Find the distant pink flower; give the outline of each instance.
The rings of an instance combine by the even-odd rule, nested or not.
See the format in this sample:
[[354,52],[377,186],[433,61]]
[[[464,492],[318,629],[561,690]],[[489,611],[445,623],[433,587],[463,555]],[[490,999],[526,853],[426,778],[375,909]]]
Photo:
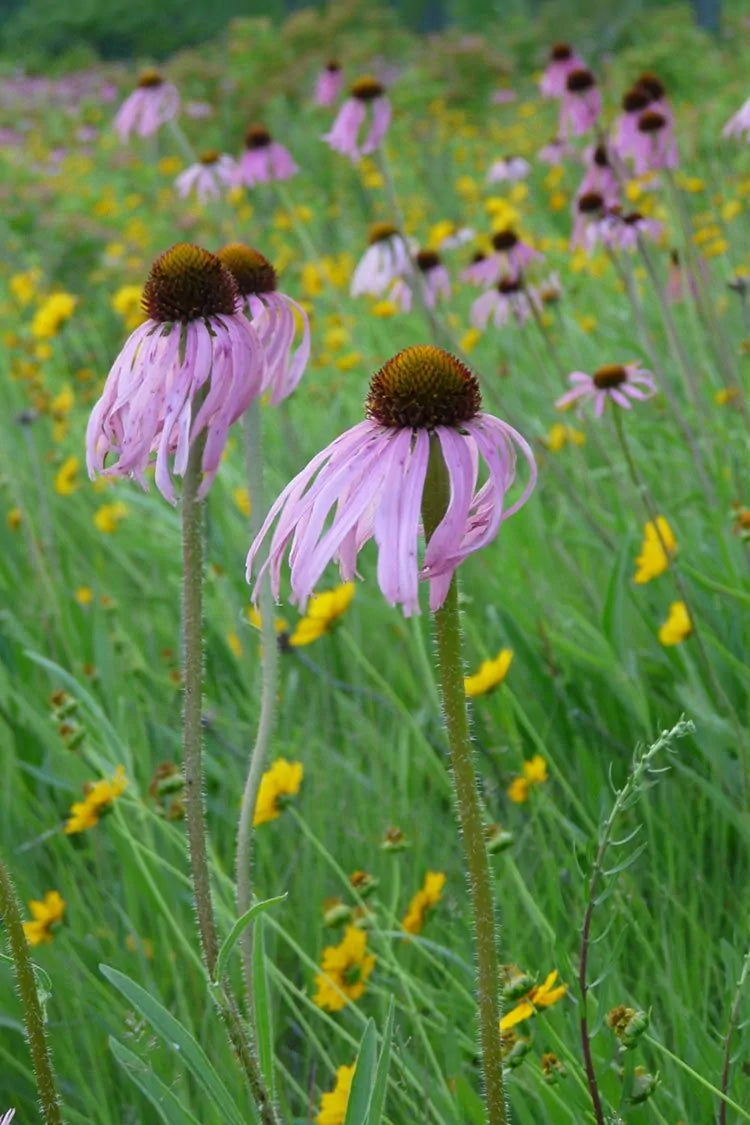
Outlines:
[[656,220],[646,218],[638,211],[623,212],[618,208],[607,212],[601,224],[601,239],[604,244],[623,250],[634,250],[638,245],[639,237],[655,240],[660,237],[663,229],[662,224]]
[[[207,492],[219,465],[230,427],[261,391],[266,375],[263,348],[256,332],[242,312],[236,282],[216,256],[196,246],[184,243],[173,246],[153,262],[142,300],[149,319],[132,333],[110,370],[101,397],[92,410],[86,433],[86,457],[89,474],[132,476],[146,488],[145,470],[155,460],[155,483],[160,492],[173,504],[176,500],[172,474],[184,475],[190,450],[198,437],[205,433],[200,496]],[[114,464],[106,465],[109,454],[117,457]]]
[[635,173],[640,176],[650,172],[668,168],[672,169],[677,167],[679,161],[676,141],[672,121],[659,111],[650,107],[639,116],[637,127],[637,134],[634,140],[632,151]]
[[566,139],[562,138],[555,138],[540,148],[537,154],[537,158],[542,162],[552,166],[558,166],[562,164],[566,158],[570,157],[574,151],[572,147]]
[[211,118],[214,114],[214,109],[209,103],[198,101],[191,101],[186,103],[184,109],[186,116],[192,119],[201,120]]
[[497,328],[503,327],[511,319],[520,324],[525,322],[532,314],[534,309],[539,310],[541,303],[532,287],[525,286],[519,278],[502,278],[498,284],[478,297],[471,306],[470,320],[473,327],[483,331],[490,322]]
[[176,179],[175,186],[178,194],[182,199],[194,191],[200,203],[204,203],[208,198],[218,198],[235,180],[237,167],[233,157],[213,151],[208,151],[201,156],[199,161],[185,169]]
[[568,76],[572,71],[585,68],[585,63],[569,44],[561,42],[553,46],[550,53],[547,67],[540,81],[540,90],[545,96],[553,98],[562,98],[565,92],[565,84]]
[[381,296],[393,281],[411,272],[412,266],[410,251],[407,241],[394,225],[387,223],[376,223],[371,227],[368,237],[368,247],[355,269],[350,286],[350,294],[355,297],[364,295]]
[[531,165],[522,156],[512,156],[495,161],[491,166],[487,174],[487,182],[491,183],[507,181],[512,182],[517,182],[526,178],[531,170]]
[[[217,256],[234,278],[244,310],[251,320],[265,355],[265,372],[260,389],[261,393],[268,394],[271,404],[275,405],[290,395],[299,383],[310,356],[310,330],[308,315],[297,302],[278,290],[276,272],[270,261],[258,251],[241,243],[231,243],[220,250]],[[301,334],[299,343],[294,347],[299,328]]]
[[744,135],[747,140],[750,140],[750,98],[749,98],[736,113],[731,117],[722,130],[722,136],[726,138],[731,137],[740,137]]
[[613,138],[610,143],[613,152],[622,159],[632,158],[634,148],[638,134],[638,120],[642,112],[648,107],[652,97],[647,90],[636,85],[624,95],[622,102],[622,112],[615,122]]
[[585,155],[587,170],[577,192],[577,198],[591,192],[595,192],[601,195],[607,208],[617,205],[619,198],[619,186],[610,162],[606,146],[601,143],[587,149]]
[[315,101],[317,105],[328,107],[334,104],[339,94],[343,80],[343,74],[339,63],[331,59],[317,77],[315,92]]
[[422,286],[423,297],[426,307],[433,308],[437,302],[438,298],[449,299],[451,294],[451,285],[447,270],[438,253],[429,249],[417,251],[414,259],[418,272],[415,281]]
[[[430,582],[430,609],[437,610],[445,601],[454,571],[463,560],[495,539],[502,522],[525,504],[537,477],[532,451],[522,436],[505,422],[483,413],[477,380],[464,364],[436,347],[420,345],[396,354],[372,379],[366,405],[368,418],[343,434],[319,454],[289,484],[274,503],[247,557],[248,582],[261,546],[275,524],[267,559],[256,574],[253,597],[257,599],[262,576],[268,570],[274,595],[279,596],[281,564],[288,550],[293,602],[304,605],[329,562],[337,562],[343,582],[355,578],[359,551],[373,537],[378,549],[377,581],[388,604],[401,606],[406,617],[419,612],[419,580]],[[450,483],[450,499],[447,511],[430,538],[420,563],[418,558],[422,501],[432,437],[438,441]],[[519,499],[506,509],[504,499],[514,480],[517,448],[528,463],[531,478]],[[488,479],[478,488],[479,460],[487,465]]]
[[[383,86],[373,78],[365,77],[354,83],[350,89],[350,95],[341,107],[331,129],[323,138],[331,148],[350,158],[355,163],[360,157],[376,151],[386,134],[391,118],[391,107]],[[371,118],[369,127],[362,141],[358,140],[367,116],[368,105],[371,109]]]
[[15,1109],[8,1109],[0,1118],[0,1125],[10,1125],[13,1120],[15,1113]]
[[120,106],[113,123],[122,143],[127,141],[132,133],[142,137],[147,137],[155,134],[161,126],[174,118],[179,110],[180,100],[178,92],[174,85],[165,81],[157,71],[149,70],[142,73],[139,78],[137,87]]
[[517,100],[517,93],[512,89],[505,87],[499,88],[493,92],[491,99],[492,104],[501,105],[513,103]]
[[271,135],[265,127],[257,125],[249,128],[245,135],[245,150],[238,163],[235,181],[251,188],[258,183],[279,182],[288,180],[300,169],[286,148],[272,139]]
[[605,213],[605,200],[601,193],[596,191],[591,191],[576,197],[573,208],[574,216],[574,224],[570,244],[571,249],[582,248],[591,253],[602,236]]
[[568,381],[573,385],[573,389],[567,392],[556,401],[556,406],[560,409],[566,409],[575,404],[580,405],[593,399],[595,416],[601,418],[607,399],[626,410],[631,408],[631,400],[646,400],[656,392],[656,385],[652,374],[641,367],[639,362],[626,365],[610,364],[598,368],[592,375],[576,371],[571,374]]
[[689,294],[695,301],[699,294],[699,277],[704,285],[709,283],[709,275],[705,260],[700,258],[697,263],[698,267],[695,272],[681,264],[679,254],[675,249],[670,252],[670,264],[666,290],[667,299],[671,303],[687,300]]
[[543,255],[521,240],[512,228],[505,228],[492,235],[493,254],[479,257],[461,273],[460,279],[479,286],[491,285],[497,282],[504,273],[516,276],[526,269],[535,260],[541,260]]
[[591,130],[597,122],[602,106],[601,96],[591,72],[586,69],[575,69],[568,74],[560,108],[559,134],[564,138],[583,135]]

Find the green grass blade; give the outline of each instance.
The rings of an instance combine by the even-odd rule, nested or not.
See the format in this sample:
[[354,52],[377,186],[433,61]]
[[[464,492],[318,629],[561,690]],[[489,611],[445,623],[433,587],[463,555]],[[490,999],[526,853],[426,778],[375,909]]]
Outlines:
[[264,926],[262,921],[256,928],[253,950],[253,964],[252,968],[254,1009],[258,1056],[262,1073],[273,1097],[275,1093],[274,1048],[273,1020],[269,997],[268,980],[266,965],[265,938]]
[[260,914],[271,907],[284,901],[288,895],[284,894],[254,904],[242,915],[236,920],[229,933],[221,946],[217,959],[215,973],[215,983],[221,983],[226,970],[229,958],[233,949],[246,927]]
[[344,1125],[368,1125],[375,1069],[377,1037],[374,1021],[369,1018],[364,1031],[357,1056],[356,1067],[351,1088]]
[[150,1069],[145,1061],[137,1056],[118,1040],[109,1036],[109,1047],[117,1062],[131,1080],[153,1105],[165,1125],[198,1125],[197,1119],[185,1108],[175,1095]]
[[375,1078],[371,1099],[367,1125],[380,1125],[385,1105],[389,1071],[395,1009],[394,998],[391,996]]

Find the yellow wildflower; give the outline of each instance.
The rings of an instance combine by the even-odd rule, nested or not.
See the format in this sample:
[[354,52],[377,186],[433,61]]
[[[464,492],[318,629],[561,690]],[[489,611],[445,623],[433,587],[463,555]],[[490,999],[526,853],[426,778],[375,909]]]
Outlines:
[[475,697],[488,693],[504,681],[513,659],[513,652],[509,649],[501,649],[496,658],[482,662],[478,672],[464,678],[465,694],[470,697]]
[[19,529],[23,519],[22,511],[17,506],[8,511],[6,518],[7,525],[13,532]]
[[446,877],[444,873],[427,871],[422,887],[412,898],[402,923],[403,929],[412,934],[419,934],[423,928],[428,911],[434,908],[441,899]]
[[120,501],[116,501],[109,504],[105,504],[99,507],[94,515],[94,523],[97,529],[104,533],[113,533],[117,528],[121,520],[124,519],[128,512],[127,505]]
[[241,641],[237,633],[233,631],[228,632],[226,637],[228,646],[235,658],[240,659],[243,652]]
[[31,900],[28,905],[33,919],[23,923],[23,929],[29,945],[34,946],[50,943],[53,939],[53,928],[62,922],[66,907],[65,903],[58,891],[48,891],[43,900]]
[[74,311],[77,299],[73,295],[66,293],[57,293],[48,297],[36,312],[31,324],[31,334],[38,339],[47,339],[55,336]]
[[736,400],[740,394],[739,388],[735,386],[729,386],[719,389],[714,395],[714,401],[721,406],[727,405]]
[[742,212],[742,206],[738,200],[728,200],[723,204],[721,213],[723,221],[730,222]]
[[357,352],[351,352],[341,356],[335,360],[335,365],[339,370],[346,371],[352,370],[361,364],[363,357],[361,353]]
[[75,594],[76,601],[83,606],[88,606],[93,601],[93,590],[88,586],[81,586],[76,589]]
[[127,331],[132,331],[148,319],[142,307],[142,298],[143,290],[141,285],[124,285],[111,297],[111,307],[123,318]]
[[303,264],[301,274],[301,285],[303,294],[307,297],[315,297],[320,295],[324,289],[324,280],[323,273],[319,264],[312,262],[307,262]]
[[511,801],[518,804],[525,803],[529,798],[531,787],[536,784],[542,784],[548,780],[548,770],[546,760],[538,754],[524,762],[521,775],[514,778],[507,789],[507,794]]
[[464,334],[460,341],[461,348],[464,352],[469,353],[473,350],[481,338],[481,331],[474,327],[470,327]]
[[51,415],[64,415],[69,413],[72,409],[75,403],[75,398],[74,393],[69,384],[66,384],[58,394],[53,397],[49,405]]
[[334,624],[347,610],[354,596],[355,586],[352,581],[340,585],[331,590],[312,596],[307,603],[305,616],[301,618],[289,639],[290,646],[297,647],[311,643],[330,630]]
[[31,303],[36,293],[38,284],[41,274],[39,270],[34,269],[12,275],[9,281],[9,286],[12,294],[18,304],[23,307]]
[[290,762],[284,758],[277,758],[262,776],[257,797],[254,818],[255,827],[277,818],[282,811],[285,799],[298,793],[304,776],[304,768],[301,762]]
[[516,1006],[504,1015],[500,1021],[500,1030],[505,1031],[536,1014],[538,1009],[551,1006],[561,999],[567,990],[567,985],[554,986],[558,976],[558,970],[553,970],[547,977],[542,985],[533,987],[519,1002]]
[[518,776],[512,780],[507,790],[507,794],[511,801],[519,804],[524,803],[528,800],[529,794],[529,783],[524,777]]
[[[263,627],[260,612],[252,605],[248,607],[247,616],[250,623],[255,629],[259,630]],[[278,634],[288,631],[288,624],[283,618],[277,617],[275,620],[275,632]]]
[[82,832],[96,825],[105,811],[124,791],[127,785],[123,766],[118,766],[112,780],[103,779],[95,783],[84,786],[84,800],[73,804],[64,830],[66,834],[74,834]]
[[249,517],[251,513],[251,501],[249,491],[246,487],[238,487],[233,490],[232,495],[235,504],[239,510],[245,517]]
[[348,925],[339,946],[329,946],[323,950],[321,970],[315,977],[316,993],[313,1000],[317,1006],[328,1011],[339,1011],[350,1002],[359,999],[365,991],[366,983],[374,968],[376,961],[375,956],[367,953],[367,935],[365,931]]
[[592,314],[578,314],[576,319],[582,331],[588,334],[594,333],[598,323],[597,319]]
[[356,1063],[350,1066],[342,1066],[337,1069],[335,1086],[333,1090],[322,1094],[320,1110],[316,1118],[316,1125],[344,1125]]
[[341,324],[335,324],[324,332],[323,339],[323,346],[328,350],[335,352],[343,350],[350,342],[351,338],[350,333]]
[[71,455],[65,460],[55,476],[54,483],[54,487],[57,494],[63,496],[68,496],[74,493],[79,486],[77,478],[80,466],[79,459]]
[[484,205],[485,210],[491,217],[493,221],[493,229],[502,229],[508,227],[514,227],[520,221],[520,215],[517,209],[503,197],[493,196],[486,199]]
[[665,646],[674,646],[685,640],[693,631],[692,623],[686,605],[682,600],[671,603],[667,620],[659,629],[658,638],[661,644]]
[[661,516],[657,516],[656,521],[649,521],[644,526],[644,537],[640,555],[636,559],[637,570],[634,578],[635,584],[645,584],[668,569],[669,563],[669,557],[676,551],[676,539],[666,519]]
[[370,311],[373,316],[385,319],[397,315],[398,311],[397,305],[391,300],[386,298],[378,301],[373,304]]
[[556,421],[549,429],[545,442],[548,449],[552,452],[556,453],[562,450],[566,444],[570,443],[579,446],[585,443],[585,434],[581,431],[573,427],[564,425],[564,424]]

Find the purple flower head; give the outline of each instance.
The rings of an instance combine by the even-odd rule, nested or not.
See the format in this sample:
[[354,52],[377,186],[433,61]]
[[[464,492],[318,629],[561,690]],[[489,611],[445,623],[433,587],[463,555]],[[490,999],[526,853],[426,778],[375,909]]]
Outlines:
[[605,219],[605,199],[599,191],[590,191],[575,198],[574,205],[574,224],[570,244],[570,249],[583,248],[590,254],[595,249],[597,242],[601,240],[603,231],[603,223]]
[[491,97],[492,104],[499,105],[511,104],[517,100],[517,95],[516,91],[508,87],[501,87],[494,91]]
[[[468,555],[493,541],[503,521],[525,504],[536,480],[536,465],[528,442],[505,422],[482,412],[478,381],[463,363],[435,346],[421,345],[403,350],[385,364],[372,378],[366,405],[367,419],[346,432],[320,453],[287,486],[272,507],[247,557],[248,581],[262,543],[274,527],[268,557],[257,573],[253,596],[257,599],[261,577],[268,569],[274,594],[278,599],[282,561],[288,550],[293,602],[304,605],[329,562],[336,561],[344,582],[356,576],[359,551],[372,538],[378,547],[377,581],[388,604],[401,606],[406,617],[419,612],[419,580],[430,582],[430,608],[436,611],[445,600],[454,571]],[[450,494],[445,512],[419,558],[422,500],[430,457],[442,455]],[[519,499],[506,509],[504,499],[514,480],[517,449],[529,464],[530,480]],[[486,464],[487,479],[479,486],[480,460]]]
[[236,174],[236,163],[231,156],[212,150],[201,155],[200,160],[186,169],[176,178],[175,185],[178,194],[182,199],[194,191],[199,202],[204,203],[208,199],[218,198],[220,194],[233,184]]
[[414,259],[417,269],[417,276],[416,283],[422,286],[423,297],[426,307],[433,308],[439,297],[449,301],[451,294],[451,285],[447,270],[440,256],[434,249],[422,249],[417,252]]
[[271,135],[264,126],[254,125],[247,130],[245,136],[245,150],[238,163],[235,182],[252,188],[256,183],[278,182],[288,180],[300,169],[286,148],[272,139]]
[[481,286],[493,285],[504,275],[515,277],[528,268],[532,261],[542,259],[543,255],[524,242],[512,228],[506,227],[495,232],[491,237],[493,251],[490,255],[478,254],[472,264],[464,270],[460,276],[461,280]]
[[623,96],[622,103],[622,112],[615,123],[613,139],[611,145],[612,150],[622,159],[632,158],[634,145],[636,141],[638,120],[642,112],[647,109],[652,99],[650,93],[643,87],[636,85]]
[[359,262],[353,274],[350,289],[351,296],[360,296],[364,295],[381,296],[393,281],[411,272],[412,266],[409,246],[403,235],[392,224],[381,222],[371,226],[368,236],[368,247]]
[[531,165],[522,156],[512,156],[495,161],[491,166],[486,177],[488,183],[493,183],[506,181],[511,182],[517,182],[526,178],[531,170]]
[[749,98],[736,113],[731,117],[722,130],[722,137],[726,138],[733,137],[740,137],[744,136],[746,140],[750,141],[750,98]]
[[601,417],[607,400],[625,409],[631,409],[631,400],[646,400],[656,392],[655,382],[651,373],[644,370],[638,361],[627,365],[608,364],[599,368],[591,375],[581,372],[570,373],[569,380],[573,387],[556,401],[557,409],[566,409],[575,404],[581,406],[585,402],[593,400],[595,417]]
[[524,285],[520,277],[503,277],[497,284],[477,298],[472,305],[470,319],[472,326],[483,331],[490,322],[496,327],[500,328],[513,319],[520,324],[526,321],[541,304],[533,288]]
[[565,88],[560,107],[559,133],[561,137],[580,136],[590,131],[596,123],[601,112],[602,104],[601,96],[592,73],[583,67],[569,72],[566,79]]
[[567,140],[563,138],[556,137],[542,147],[537,154],[537,158],[542,162],[554,167],[562,165],[565,159],[573,154],[574,150]]
[[540,90],[545,96],[553,98],[562,98],[565,93],[565,84],[568,76],[572,71],[585,68],[585,63],[569,44],[560,42],[553,45],[551,49],[547,67],[540,81]]
[[587,170],[577,192],[577,198],[592,192],[596,192],[602,196],[606,207],[615,207],[619,201],[619,186],[613,169],[610,163],[607,147],[600,143],[588,147],[584,155],[586,163]]
[[315,89],[315,101],[317,105],[326,107],[333,106],[339,94],[343,80],[343,75],[339,63],[335,60],[330,60],[318,76]]
[[662,232],[662,224],[656,220],[647,218],[637,211],[624,212],[617,206],[607,211],[600,227],[601,239],[604,244],[618,249],[631,251],[637,248],[639,237],[655,240],[659,238]]
[[[132,333],[110,370],[100,398],[93,409],[86,431],[86,455],[89,474],[132,476],[145,488],[145,470],[155,461],[155,485],[172,504],[176,500],[172,474],[185,475],[190,449],[199,437],[205,436],[202,458],[203,480],[199,494],[205,495],[218,468],[230,427],[261,391],[266,376],[264,352],[256,331],[242,312],[236,282],[217,257],[195,245],[180,242],[155,260],[143,291],[143,306],[149,318]],[[117,458],[113,465],[105,464],[110,453]]]
[[[323,138],[331,148],[357,162],[362,155],[368,155],[377,149],[385,136],[391,119],[391,107],[382,84],[372,77],[365,77],[355,82],[350,89],[350,95],[342,105],[331,129]],[[359,140],[360,131],[367,117],[368,107],[372,110],[370,124],[363,141]]]
[[[298,384],[306,367],[310,353],[310,331],[308,316],[298,303],[277,289],[277,273],[268,259],[258,251],[241,243],[232,243],[222,248],[217,256],[234,278],[244,310],[251,320],[265,354],[265,372],[260,391],[269,394],[271,403],[275,405],[290,395]],[[299,323],[301,330],[301,340],[294,348]]]
[[178,91],[174,85],[165,81],[156,70],[147,70],[140,75],[137,87],[126,99],[120,107],[114,119],[114,127],[123,143],[127,141],[132,133],[142,137],[147,137],[156,133],[162,125],[171,120],[177,115],[180,103]]
[[647,173],[667,168],[676,168],[678,164],[678,154],[672,119],[651,106],[638,117],[636,136],[633,143],[632,154],[636,174],[640,176]]

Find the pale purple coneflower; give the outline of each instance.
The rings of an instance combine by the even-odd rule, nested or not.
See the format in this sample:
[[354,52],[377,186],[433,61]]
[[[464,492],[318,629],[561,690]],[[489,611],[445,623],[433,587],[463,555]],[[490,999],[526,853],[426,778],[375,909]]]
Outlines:
[[[299,383],[310,356],[310,330],[308,316],[302,307],[289,296],[279,291],[276,271],[270,261],[259,251],[242,243],[231,243],[219,250],[217,256],[235,280],[243,308],[250,319],[265,353],[265,373],[260,389],[263,394],[268,393],[270,402],[275,405],[290,395]],[[299,327],[300,333],[299,343],[294,346]]]
[[504,277],[493,287],[481,295],[473,302],[470,313],[470,321],[473,327],[483,331],[490,322],[499,329],[512,320],[519,324],[524,323],[535,311],[540,309],[540,301],[534,289],[525,285],[519,277]]
[[517,94],[515,90],[507,87],[501,87],[494,91],[491,97],[492,104],[503,105],[512,103],[517,100]]
[[560,110],[559,133],[564,138],[583,135],[591,130],[596,123],[601,112],[602,100],[593,75],[589,70],[583,68],[573,70],[567,75],[564,93],[561,100]]
[[[358,80],[350,87],[349,96],[341,107],[331,129],[323,138],[331,148],[350,158],[355,163],[363,155],[368,155],[377,149],[385,136],[390,122],[392,110],[383,85],[375,79],[369,76]],[[368,106],[371,111],[370,124],[361,142],[359,137],[367,116]]]
[[612,151],[621,159],[631,159],[638,136],[638,121],[640,116],[649,105],[652,99],[648,91],[644,88],[636,85],[623,96],[622,103],[622,111],[615,123],[613,134],[610,144]]
[[610,163],[606,145],[600,143],[587,148],[584,155],[587,170],[576,194],[577,199],[590,192],[596,192],[602,196],[605,207],[614,207],[619,202],[619,185],[613,169]]
[[197,162],[185,169],[175,180],[175,187],[179,196],[184,198],[193,191],[201,204],[208,199],[217,198],[234,183],[237,170],[236,163],[232,157],[214,150],[210,150],[202,154]]
[[[205,435],[201,466],[203,477],[199,495],[205,495],[218,468],[230,427],[261,391],[265,377],[265,355],[257,333],[243,313],[235,280],[216,256],[195,245],[180,242],[155,260],[144,288],[143,307],[149,318],[131,334],[110,370],[101,397],[92,410],[86,433],[86,457],[89,474],[132,476],[146,488],[145,470],[155,461],[155,485],[169,502],[176,502],[172,473],[182,477],[186,471],[190,451],[197,439]],[[106,465],[109,454],[116,457],[114,464]]]
[[343,75],[341,67],[336,60],[330,60],[317,77],[315,89],[315,101],[317,105],[327,107],[332,106],[338,97],[343,81]]
[[185,104],[184,111],[187,117],[196,120],[204,120],[210,118],[214,115],[214,109],[209,103],[200,101],[190,101]]
[[631,400],[646,400],[656,392],[656,385],[652,373],[644,370],[639,361],[624,365],[616,364],[608,364],[598,368],[593,375],[577,371],[570,374],[568,380],[572,385],[572,389],[556,400],[557,409],[567,409],[574,405],[581,406],[586,402],[593,400],[595,417],[601,417],[608,399],[618,406],[627,409],[631,408]]
[[644,91],[649,97],[648,107],[662,114],[667,120],[671,127],[674,123],[674,113],[666,95],[666,88],[658,76],[650,72],[642,73],[635,86]]
[[634,250],[638,245],[639,238],[646,238],[654,241],[660,238],[663,228],[661,222],[646,217],[637,211],[624,212],[619,208],[610,208],[606,212],[600,226],[600,236],[603,243],[621,250]]
[[490,183],[507,181],[513,183],[525,179],[531,171],[531,164],[522,157],[517,155],[496,160],[491,166],[487,174],[486,181]]
[[120,107],[114,119],[113,125],[123,143],[127,141],[132,133],[142,137],[153,136],[162,125],[173,119],[178,113],[180,101],[177,89],[173,84],[168,82],[155,70],[147,70],[140,75],[136,88],[125,100]]
[[746,140],[750,140],[750,98],[749,98],[736,113],[731,117],[722,130],[722,137],[726,138],[733,137],[741,137],[744,135]]
[[393,281],[410,273],[412,269],[412,264],[409,244],[396,227],[389,223],[379,222],[372,226],[368,234],[368,247],[356,267],[351,281],[350,292],[351,296],[381,296]]
[[671,303],[687,300],[689,294],[696,301],[699,294],[699,277],[704,285],[709,285],[709,275],[705,259],[699,258],[697,262],[697,270],[693,271],[682,264],[677,250],[671,250],[670,255],[670,263],[666,291],[667,300]]
[[474,229],[469,227],[458,227],[454,225],[452,231],[441,238],[437,243],[438,250],[451,250],[470,242],[476,237],[476,233]]
[[10,1125],[13,1120],[15,1114],[15,1110],[11,1108],[4,1113],[0,1118],[0,1125]]
[[605,218],[605,201],[600,192],[592,191],[578,196],[573,204],[574,223],[570,243],[570,249],[584,248],[590,254],[602,237]]
[[245,149],[237,165],[235,182],[251,188],[259,183],[280,182],[290,179],[299,169],[289,151],[272,137],[268,130],[263,125],[254,125],[247,130],[245,136]]
[[[268,570],[274,597],[279,597],[281,565],[288,549],[293,602],[304,606],[329,562],[337,562],[343,582],[355,578],[359,551],[373,537],[378,549],[377,581],[388,604],[401,606],[406,617],[419,612],[419,580],[430,582],[430,607],[434,612],[444,603],[454,571],[467,556],[492,542],[504,521],[525,503],[537,479],[532,449],[519,433],[502,420],[482,412],[478,380],[462,362],[433,345],[417,345],[398,353],[372,377],[366,404],[367,419],[347,431],[321,452],[294,478],[275,501],[247,556],[247,576],[250,581],[257,554],[275,523],[268,554],[257,575],[253,595],[257,600],[263,575]],[[422,501],[432,445],[441,452],[451,492],[446,512],[431,535],[420,565],[418,558]],[[504,499],[514,480],[517,448],[529,465],[531,478],[519,499],[506,509]],[[480,460],[485,462],[489,478],[478,488]]]
[[542,162],[554,167],[562,165],[565,159],[573,155],[574,150],[568,141],[564,138],[556,137],[542,147],[537,154],[537,158]]
[[427,308],[434,308],[439,298],[450,299],[451,293],[451,286],[448,272],[439,254],[431,249],[424,249],[418,251],[414,259],[417,269],[416,283],[421,285],[424,302]]
[[632,154],[636,174],[640,176],[653,171],[676,168],[679,161],[673,122],[659,110],[649,107],[639,116],[636,136],[633,143]]
[[508,274],[514,277],[525,271],[533,261],[542,259],[543,255],[521,239],[512,228],[506,227],[494,233],[491,240],[493,251],[490,255],[478,254],[470,266],[465,269],[460,276],[460,280],[482,286],[491,285],[497,282],[503,275]]
[[585,68],[585,63],[569,44],[560,41],[551,48],[547,66],[540,82],[540,90],[546,97],[559,98],[564,96],[567,77],[573,71]]

